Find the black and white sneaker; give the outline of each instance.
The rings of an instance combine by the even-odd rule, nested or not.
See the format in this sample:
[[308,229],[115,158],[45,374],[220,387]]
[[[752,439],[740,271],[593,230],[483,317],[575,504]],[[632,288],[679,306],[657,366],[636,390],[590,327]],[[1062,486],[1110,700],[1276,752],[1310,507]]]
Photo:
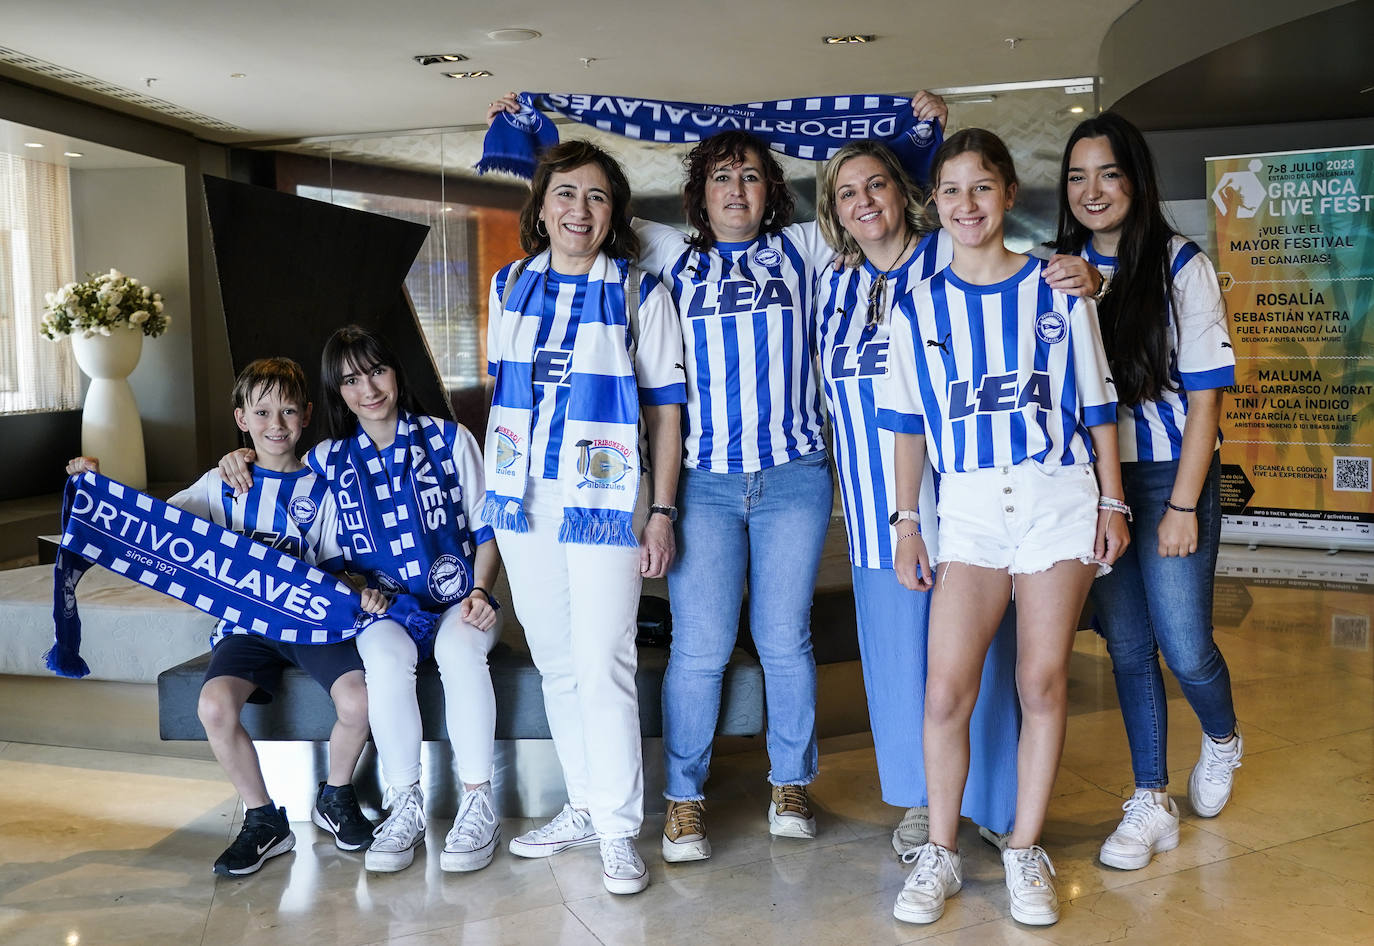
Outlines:
[[269,805],[262,808],[247,810],[241,830],[234,842],[223,852],[213,865],[213,872],[222,876],[244,876],[257,872],[264,862],[270,858],[291,851],[295,844],[295,837],[290,828],[284,808],[273,808]]
[[367,846],[371,842],[375,825],[364,815],[357,802],[355,791],[352,785],[338,787],[326,797],[324,793],[326,782],[321,782],[312,814],[313,823],[333,835],[337,848],[347,851],[356,851]]

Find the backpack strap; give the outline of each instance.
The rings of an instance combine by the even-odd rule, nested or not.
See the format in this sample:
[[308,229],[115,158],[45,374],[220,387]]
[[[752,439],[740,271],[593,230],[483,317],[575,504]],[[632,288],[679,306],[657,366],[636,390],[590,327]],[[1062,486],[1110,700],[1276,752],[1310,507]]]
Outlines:
[[513,264],[507,277],[502,298],[502,306],[503,310],[507,309],[510,298],[516,283],[519,277],[533,257],[527,257],[517,261]]
[[631,263],[628,267],[625,287],[627,316],[630,335],[630,344],[629,351],[632,370],[634,365],[637,352],[638,340],[640,335],[639,310],[643,271]]

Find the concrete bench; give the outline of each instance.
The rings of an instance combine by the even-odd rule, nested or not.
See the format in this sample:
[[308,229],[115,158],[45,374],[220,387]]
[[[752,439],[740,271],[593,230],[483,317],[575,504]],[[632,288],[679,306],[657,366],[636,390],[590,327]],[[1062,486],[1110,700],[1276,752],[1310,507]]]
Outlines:
[[[301,671],[291,667],[284,674],[281,690],[270,705],[247,704],[242,717],[245,727],[256,741],[327,741],[335,717],[332,703],[323,689]],[[488,657],[497,701],[497,739],[550,739],[538,671],[527,653],[500,642]],[[209,657],[207,653],[164,671],[158,677],[160,734],[163,740],[205,740],[205,735],[196,713],[198,696]],[[755,658],[737,649],[724,677],[717,734],[728,736],[756,735],[764,731],[763,671]],[[661,689],[668,653],[664,647],[640,647],[636,680],[639,696],[641,733],[645,738],[662,736]],[[447,740],[442,686],[436,663],[431,659],[417,667],[417,693],[421,710],[424,741]]]
[[[91,568],[76,589],[83,629],[81,652],[91,669],[90,680],[151,684],[163,668],[207,651],[216,620],[180,601],[144,587],[104,568]],[[0,674],[52,677],[42,658],[53,643],[53,569],[50,564],[0,571]]]

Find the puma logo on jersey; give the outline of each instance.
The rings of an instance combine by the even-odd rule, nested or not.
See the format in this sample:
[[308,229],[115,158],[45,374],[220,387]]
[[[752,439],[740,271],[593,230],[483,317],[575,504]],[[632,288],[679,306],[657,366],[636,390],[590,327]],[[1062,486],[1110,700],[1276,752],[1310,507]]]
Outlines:
[[953,354],[947,346],[951,338],[951,334],[947,333],[945,337],[941,340],[926,340],[926,347],[938,347],[944,354],[948,355]]

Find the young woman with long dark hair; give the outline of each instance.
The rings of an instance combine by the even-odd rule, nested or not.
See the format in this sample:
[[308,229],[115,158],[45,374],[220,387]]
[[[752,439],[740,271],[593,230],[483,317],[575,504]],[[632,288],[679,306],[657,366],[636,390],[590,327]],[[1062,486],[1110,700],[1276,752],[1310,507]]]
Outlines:
[[1218,424],[1224,388],[1233,383],[1235,362],[1216,273],[1197,245],[1174,231],[1162,214],[1154,163],[1141,132],[1119,115],[1109,112],[1078,124],[1066,146],[1062,163],[1057,247],[1060,252],[1082,254],[1110,279],[1099,310],[1103,337],[1119,395],[1118,428],[1126,503],[1134,510],[1133,541],[1110,575],[1095,583],[1091,596],[1111,657],[1134,770],[1135,792],[1124,804],[1125,818],[1100,849],[1102,863],[1122,869],[1138,869],[1179,843],[1179,812],[1167,793],[1167,701],[1159,661],[1161,651],[1202,727],[1202,752],[1189,780],[1189,799],[1196,814],[1212,818],[1227,804],[1243,748],[1235,714],[1228,669],[1211,633],[1213,582],[1220,532]]

